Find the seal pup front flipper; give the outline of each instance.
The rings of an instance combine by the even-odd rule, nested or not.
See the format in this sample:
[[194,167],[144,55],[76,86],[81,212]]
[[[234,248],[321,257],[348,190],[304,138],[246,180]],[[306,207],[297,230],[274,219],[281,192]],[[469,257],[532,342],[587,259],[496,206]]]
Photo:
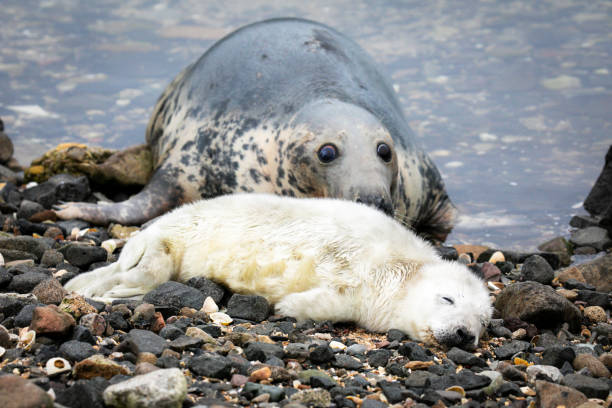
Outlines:
[[164,169],[158,169],[151,180],[143,190],[124,201],[116,203],[93,203],[71,202],[60,205],[56,213],[60,219],[80,219],[98,225],[106,225],[113,222],[125,225],[139,225],[170,210],[183,202],[183,191],[181,187],[170,181],[172,179]]

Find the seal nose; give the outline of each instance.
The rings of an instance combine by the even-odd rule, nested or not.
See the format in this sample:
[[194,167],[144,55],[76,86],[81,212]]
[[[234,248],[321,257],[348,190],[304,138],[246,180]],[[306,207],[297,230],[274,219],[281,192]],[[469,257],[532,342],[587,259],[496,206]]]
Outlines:
[[475,336],[468,331],[466,327],[459,327],[450,335],[443,339],[442,343],[450,347],[456,346],[465,349],[473,349],[474,347]]
[[369,206],[373,207],[381,211],[390,216],[393,214],[393,208],[390,202],[381,196],[379,195],[359,195],[355,200],[356,202],[365,204]]

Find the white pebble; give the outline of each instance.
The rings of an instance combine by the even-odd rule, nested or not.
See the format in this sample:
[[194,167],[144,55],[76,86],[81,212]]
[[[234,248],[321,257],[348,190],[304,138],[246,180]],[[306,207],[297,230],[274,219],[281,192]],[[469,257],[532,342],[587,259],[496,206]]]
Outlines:
[[500,251],[495,251],[491,256],[489,260],[490,263],[494,264],[497,262],[505,262],[505,258],[504,254]]
[[213,322],[214,323],[226,326],[230,324],[233,320],[230,316],[224,313],[220,312],[214,312],[209,314],[209,316]]
[[332,341],[329,343],[330,349],[331,347],[333,351],[342,351],[347,349],[347,346],[344,344],[340,342],[336,341]]

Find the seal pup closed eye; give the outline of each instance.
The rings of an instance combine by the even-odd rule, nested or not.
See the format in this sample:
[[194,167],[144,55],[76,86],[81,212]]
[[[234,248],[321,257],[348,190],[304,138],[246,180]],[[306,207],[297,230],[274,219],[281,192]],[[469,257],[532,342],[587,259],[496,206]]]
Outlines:
[[476,345],[481,331],[490,319],[491,308],[487,291],[483,283],[463,265],[441,259],[432,246],[383,213],[362,204],[335,199],[301,199],[261,194],[236,194],[188,204],[163,216],[128,240],[117,262],[90,272],[81,274],[64,285],[67,290],[103,300],[140,296],[169,280],[184,282],[194,277],[205,277],[225,285],[235,292],[261,295],[274,304],[277,312],[300,319],[351,321],[371,331],[384,332],[392,328],[402,330],[415,340],[467,347]]
[[389,80],[379,70],[372,58],[356,43],[334,29],[312,21],[286,18],[263,21],[246,26],[219,40],[201,58],[178,75],[162,94],[153,111],[146,133],[146,141],[153,154],[154,174],[142,192],[121,203],[103,204],[70,203],[57,213],[60,218],[78,218],[98,224],[119,223],[125,225],[141,224],[181,204],[220,195],[245,192],[266,193],[299,197],[328,197],[363,202],[399,219],[423,236],[443,241],[451,229],[455,212],[437,168],[416,140]]

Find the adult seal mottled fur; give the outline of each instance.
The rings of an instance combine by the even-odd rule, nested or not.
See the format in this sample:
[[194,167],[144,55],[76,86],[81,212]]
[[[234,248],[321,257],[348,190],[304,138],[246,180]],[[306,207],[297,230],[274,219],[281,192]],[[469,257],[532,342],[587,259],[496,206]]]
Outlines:
[[422,235],[443,240],[451,229],[455,210],[446,193],[439,172],[429,157],[416,143],[392,87],[363,49],[354,42],[330,27],[302,19],[273,19],[246,26],[218,41],[201,58],[178,75],[160,97],[147,128],[147,142],[153,152],[155,173],[143,191],[124,202],[104,205],[70,203],[57,213],[62,218],[79,218],[102,224],[113,222],[128,224],[142,223],[180,204],[198,199],[239,192],[258,192],[300,197],[332,197],[359,201],[376,207],[400,220]]

